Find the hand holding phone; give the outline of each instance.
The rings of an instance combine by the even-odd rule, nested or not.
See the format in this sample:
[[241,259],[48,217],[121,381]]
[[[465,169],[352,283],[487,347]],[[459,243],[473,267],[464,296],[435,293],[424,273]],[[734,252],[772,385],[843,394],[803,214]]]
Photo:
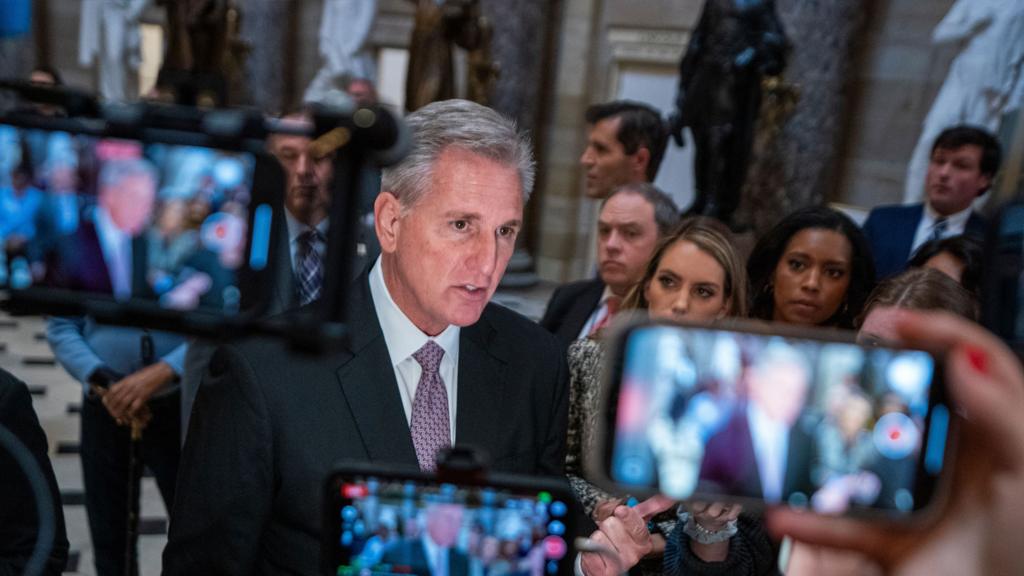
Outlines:
[[934,358],[925,351],[860,347],[846,336],[832,332],[736,325],[731,330],[647,321],[626,328],[615,342],[600,457],[589,462],[592,478],[614,491],[645,495],[661,493],[679,500],[696,499],[714,502],[784,503],[825,513],[843,513],[853,510],[905,517],[929,504],[945,463],[950,417]]
[[[768,511],[766,518],[770,530],[777,536],[788,535],[803,543],[858,552],[880,563],[888,572],[930,574],[1019,574],[1022,564],[1019,546],[1024,527],[1024,429],[1020,416],[1024,410],[1024,373],[1018,360],[1002,341],[975,324],[949,314],[905,312],[897,327],[905,345],[949,351],[946,370],[951,394],[959,411],[965,414],[958,439],[951,494],[933,522],[923,525],[902,526],[896,531],[889,525],[848,518],[827,518],[780,508]],[[823,561],[814,573],[830,573],[826,554]]]

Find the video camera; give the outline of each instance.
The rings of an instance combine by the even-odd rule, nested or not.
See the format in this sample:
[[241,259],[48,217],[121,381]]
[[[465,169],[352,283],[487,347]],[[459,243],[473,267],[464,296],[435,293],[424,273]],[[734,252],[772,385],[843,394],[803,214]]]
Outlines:
[[[235,109],[202,109],[176,105],[140,103],[100,105],[93,97],[79,91],[2,81],[0,89],[13,92],[28,104],[0,116],[0,292],[7,291],[3,305],[11,314],[90,315],[98,321],[218,337],[257,333],[282,336],[301,348],[316,349],[345,337],[343,305],[353,272],[358,216],[357,194],[366,165],[382,166],[400,160],[409,141],[402,123],[381,107],[355,107],[346,99],[312,108],[312,123],[267,120],[257,112]],[[266,141],[275,134],[312,137],[311,149],[321,157],[332,157],[334,171],[329,217],[322,296],[318,305],[268,320],[275,277],[292,274],[280,251],[288,249],[283,197],[287,179],[277,160],[266,151]],[[123,249],[130,259],[111,258]]]

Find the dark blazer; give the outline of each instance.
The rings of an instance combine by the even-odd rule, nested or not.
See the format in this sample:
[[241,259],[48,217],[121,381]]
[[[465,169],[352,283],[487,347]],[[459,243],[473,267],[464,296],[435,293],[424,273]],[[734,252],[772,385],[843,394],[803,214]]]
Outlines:
[[[53,545],[43,569],[44,575],[57,576],[63,572],[68,558],[69,545],[66,535],[62,505],[54,473],[47,455],[47,439],[32,406],[31,398],[26,385],[4,370],[0,368],[0,425],[12,434],[30,453],[38,467],[45,485],[43,489],[49,494],[54,507],[52,517],[55,523],[55,531]],[[14,576],[22,574],[35,546],[39,528],[36,499],[18,464],[5,445],[0,450],[0,576]]]
[[[911,205],[895,205],[878,207],[871,211],[863,226],[863,230],[870,243],[875,263],[876,275],[879,280],[902,272],[911,256],[911,249],[916,231],[924,212],[924,205],[920,203]],[[977,213],[972,212],[966,226],[964,234],[980,237],[984,236],[986,225],[985,219]]]
[[550,299],[544,315],[540,321],[540,325],[556,336],[562,344],[563,349],[567,349],[571,342],[578,338],[580,332],[590,316],[598,306],[605,287],[603,282],[598,278],[565,284],[557,288]]
[[[439,576],[432,573],[426,555],[424,543],[419,539],[412,540],[404,539],[389,545],[384,551],[381,562],[392,566],[394,572],[412,574],[416,576]],[[446,576],[467,576],[469,572],[469,559],[466,553],[451,547],[448,551],[448,570]]]
[[[746,406],[742,405],[736,409],[727,424],[707,441],[700,473],[701,487],[726,494],[762,498],[761,482],[748,421]],[[783,502],[794,492],[802,492],[809,498],[815,488],[810,478],[811,461],[814,456],[814,439],[805,428],[806,418],[801,418],[790,428],[787,451],[787,463],[782,492]],[[708,482],[717,486],[717,490],[710,488]]]
[[[417,466],[416,456],[385,340],[372,301],[366,273],[354,285],[348,304],[352,332],[349,345],[318,358],[291,353],[286,342],[254,338],[220,348],[214,356],[198,394],[182,458],[167,547],[163,558],[164,574],[317,574],[319,559],[322,487],[333,463],[345,459]],[[456,443],[480,447],[491,456],[493,470],[560,477],[563,473],[567,409],[567,371],[555,339],[522,316],[490,303],[477,323],[461,330],[456,425]]]
[[[113,293],[111,280],[102,249],[97,230],[93,222],[86,220],[82,222],[74,233],[59,239],[53,257],[48,264],[46,284],[50,286],[83,292],[109,294]],[[146,280],[148,253],[147,242],[143,234],[132,239],[132,294],[137,296],[152,297],[153,293]]]

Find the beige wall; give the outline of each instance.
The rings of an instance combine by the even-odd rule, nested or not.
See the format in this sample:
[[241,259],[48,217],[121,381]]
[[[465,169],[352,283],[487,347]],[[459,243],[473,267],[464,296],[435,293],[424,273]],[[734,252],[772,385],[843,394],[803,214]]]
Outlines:
[[931,32],[953,4],[953,0],[877,0],[863,40],[860,71],[851,86],[854,93],[837,187],[831,199],[866,208],[879,204],[902,202],[906,167],[919,135],[923,121],[957,51],[957,46],[934,46],[931,42]]

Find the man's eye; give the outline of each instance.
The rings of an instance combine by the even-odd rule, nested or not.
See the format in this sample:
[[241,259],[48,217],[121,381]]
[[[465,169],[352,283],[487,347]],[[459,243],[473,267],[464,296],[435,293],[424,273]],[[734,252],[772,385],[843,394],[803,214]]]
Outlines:
[[498,236],[504,238],[511,237],[515,235],[516,231],[515,229],[509,226],[503,226],[498,228]]
[[469,225],[468,221],[464,220],[456,220],[451,222],[451,226],[456,230],[461,231],[468,229]]

